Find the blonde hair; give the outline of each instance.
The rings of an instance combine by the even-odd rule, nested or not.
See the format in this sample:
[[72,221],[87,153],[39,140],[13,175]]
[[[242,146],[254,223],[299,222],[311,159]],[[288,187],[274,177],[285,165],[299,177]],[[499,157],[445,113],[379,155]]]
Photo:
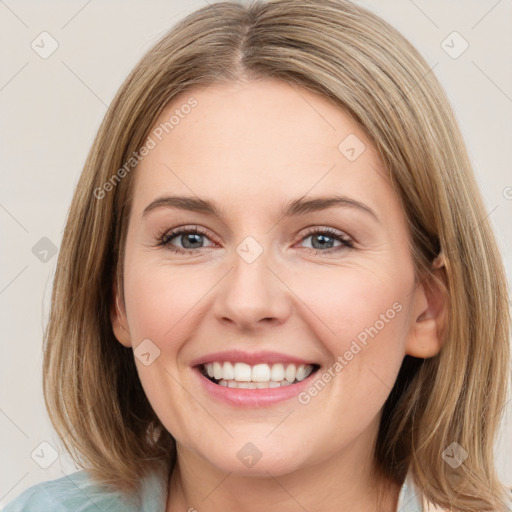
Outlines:
[[[443,284],[449,305],[443,347],[437,356],[424,360],[406,356],[396,382],[384,406],[375,451],[375,470],[401,485],[409,468],[425,499],[436,505],[456,511],[504,510],[505,489],[496,477],[493,448],[508,390],[509,366],[509,315],[505,272],[458,125],[442,88],[424,59],[400,33],[374,14],[346,0],[277,0],[246,5],[233,2],[216,3],[198,10],[181,21],[146,53],[123,83],[106,114],[91,149],[73,197],[63,237],[53,289],[50,318],[45,334],[43,387],[46,406],[55,429],[73,459],[98,481],[125,492],[134,492],[142,476],[160,461],[168,465],[171,472],[176,462],[175,441],[153,411],[139,381],[132,351],[114,339],[110,317],[114,281],[122,289],[124,244],[130,209],[134,171],[124,166],[144,143],[159,113],[176,96],[195,87],[244,79],[271,78],[307,89],[333,101],[353,118],[373,143],[386,166],[408,222],[411,248],[419,281],[427,282],[433,259],[441,253],[445,263]],[[452,468],[441,455],[455,441],[469,454],[458,468]]]

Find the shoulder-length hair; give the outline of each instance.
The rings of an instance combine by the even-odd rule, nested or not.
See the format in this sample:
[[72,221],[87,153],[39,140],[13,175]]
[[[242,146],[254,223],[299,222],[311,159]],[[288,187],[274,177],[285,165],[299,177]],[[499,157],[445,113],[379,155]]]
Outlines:
[[[456,511],[503,510],[505,492],[494,466],[493,448],[508,390],[509,337],[509,310],[504,269],[461,133],[447,98],[433,72],[417,51],[398,31],[377,16],[347,0],[259,0],[247,5],[236,2],[222,2],[203,7],[182,20],[143,56],[122,85],[107,112],[88,155],[69,210],[54,281],[50,317],[45,334],[43,383],[45,402],[52,423],[70,455],[99,482],[130,493],[156,462],[165,462],[172,471],[176,461],[175,440],[159,420],[148,401],[139,380],[132,351],[114,338],[110,317],[114,284],[122,291],[124,245],[131,202],[131,187],[139,154],[158,115],[171,100],[189,89],[242,79],[273,78],[316,93],[331,100],[352,117],[377,148],[399,198],[408,223],[411,249],[419,282],[428,277],[434,258],[441,252],[445,263],[443,284],[449,305],[442,349],[434,358],[422,359],[405,356],[398,378],[383,408],[374,454],[375,468],[400,485],[409,468],[425,499],[436,505]],[[444,461],[443,451],[456,442],[468,456],[456,469]]]

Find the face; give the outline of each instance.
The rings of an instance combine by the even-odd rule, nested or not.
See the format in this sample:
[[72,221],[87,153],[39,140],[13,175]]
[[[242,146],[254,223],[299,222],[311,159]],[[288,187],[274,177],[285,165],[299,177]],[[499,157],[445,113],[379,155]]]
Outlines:
[[[124,264],[124,301],[119,297],[111,315],[115,333],[120,343],[133,348],[139,377],[153,409],[178,443],[181,456],[191,455],[208,466],[243,475],[282,475],[349,454],[355,459],[365,458],[376,435],[380,411],[394,383],[405,354],[429,358],[439,350],[435,323],[424,288],[416,283],[405,218],[375,148],[345,112],[321,97],[278,81],[262,80],[243,83],[218,84],[185,92],[164,110],[149,134],[155,144],[136,169]],[[174,113],[172,129],[161,129]],[[322,203],[320,197],[339,200]],[[193,203],[201,198],[202,209]]]

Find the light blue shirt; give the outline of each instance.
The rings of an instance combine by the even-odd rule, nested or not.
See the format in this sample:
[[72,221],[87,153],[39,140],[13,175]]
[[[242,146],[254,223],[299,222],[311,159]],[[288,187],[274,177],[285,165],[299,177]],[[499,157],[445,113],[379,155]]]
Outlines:
[[[129,500],[121,493],[104,490],[91,480],[86,470],[78,471],[66,476],[34,485],[24,491],[4,508],[2,512],[165,512],[168,488],[167,473],[163,467],[161,471],[157,470],[143,479],[140,492],[136,499]],[[423,512],[421,497],[419,492],[415,489],[409,474],[400,492],[397,512]]]

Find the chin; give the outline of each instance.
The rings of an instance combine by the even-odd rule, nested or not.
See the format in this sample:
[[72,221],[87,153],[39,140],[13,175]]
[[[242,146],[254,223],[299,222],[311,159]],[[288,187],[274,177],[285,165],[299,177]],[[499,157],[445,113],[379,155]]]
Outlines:
[[[229,446],[219,446],[223,453],[210,453],[205,458],[213,465],[223,472],[230,473],[241,476],[248,476],[269,478],[269,474],[276,477],[288,474],[302,468],[305,463],[304,456],[303,444],[299,443],[296,447],[283,447],[282,443],[269,442],[269,440],[234,442]],[[298,458],[296,453],[301,453],[302,457]]]

